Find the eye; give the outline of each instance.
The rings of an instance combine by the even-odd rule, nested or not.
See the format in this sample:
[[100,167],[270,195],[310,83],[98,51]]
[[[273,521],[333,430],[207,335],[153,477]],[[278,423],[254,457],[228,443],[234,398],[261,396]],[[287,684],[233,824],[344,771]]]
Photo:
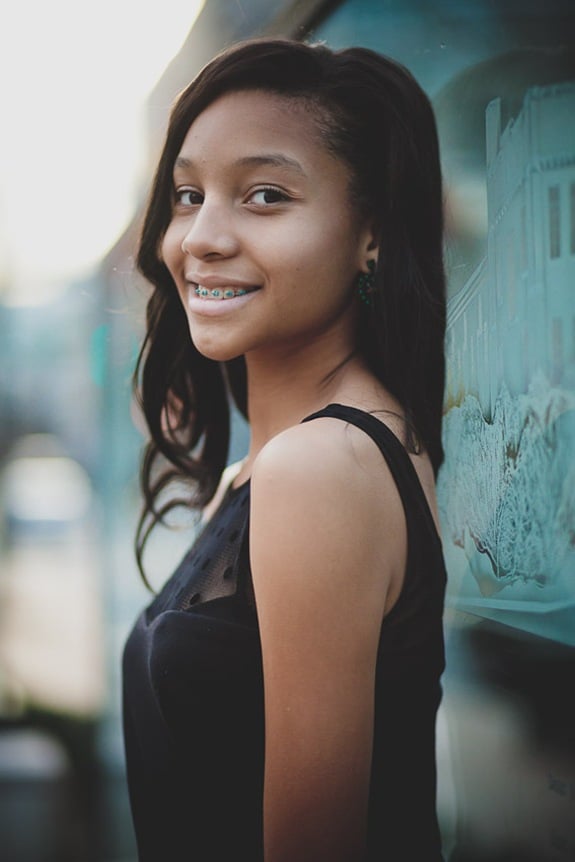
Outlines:
[[266,206],[285,202],[289,200],[289,196],[279,188],[273,187],[269,187],[259,188],[250,193],[248,200],[249,203],[253,203],[260,206]]
[[196,190],[188,188],[183,188],[174,190],[174,201],[176,205],[184,207],[192,207],[200,205],[203,201],[203,196]]

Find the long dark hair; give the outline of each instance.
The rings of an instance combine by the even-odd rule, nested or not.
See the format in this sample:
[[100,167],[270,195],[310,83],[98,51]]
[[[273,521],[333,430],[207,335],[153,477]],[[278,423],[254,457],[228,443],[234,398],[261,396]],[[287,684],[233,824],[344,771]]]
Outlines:
[[247,397],[245,361],[240,357],[224,364],[206,359],[194,348],[177,290],[160,254],[161,241],[172,217],[172,169],[191,123],[214,99],[227,92],[256,89],[301,99],[315,107],[318,127],[327,147],[351,168],[353,202],[372,217],[380,230],[379,255],[371,306],[360,314],[358,349],[375,375],[399,401],[429,455],[436,474],[443,459],[441,425],[444,385],[445,280],[443,262],[442,186],[436,126],[430,102],[411,74],[402,65],[363,47],[334,51],[324,46],[276,39],[243,42],[223,52],[206,65],[175,102],[145,215],[137,259],[138,268],[154,289],[147,306],[147,331],[135,372],[135,385],[151,435],[140,471],[145,503],[136,540],[139,565],[149,530],[182,500],[170,499],[161,504],[164,490],[174,480],[189,480],[185,505],[200,508],[213,497],[227,460],[230,424],[228,391],[245,417]]

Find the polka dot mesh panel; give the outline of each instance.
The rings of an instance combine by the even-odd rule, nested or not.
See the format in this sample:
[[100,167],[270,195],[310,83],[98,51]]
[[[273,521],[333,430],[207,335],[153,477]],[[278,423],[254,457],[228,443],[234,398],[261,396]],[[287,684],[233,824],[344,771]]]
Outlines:
[[[192,547],[182,560],[173,576],[151,604],[148,615],[149,620],[168,609],[187,610],[199,604],[235,594],[238,584],[239,558],[243,535],[247,525],[249,509],[249,483],[244,483],[239,488],[229,488],[218,509],[202,529]],[[248,600],[253,603],[253,593],[248,588],[247,593]]]

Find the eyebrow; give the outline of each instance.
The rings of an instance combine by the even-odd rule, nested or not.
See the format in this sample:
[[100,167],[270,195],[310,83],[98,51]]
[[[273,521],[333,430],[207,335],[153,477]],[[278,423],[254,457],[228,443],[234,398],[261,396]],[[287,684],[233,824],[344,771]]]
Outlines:
[[[264,153],[245,156],[240,158],[234,164],[241,167],[257,167],[261,166],[286,167],[296,171],[305,177],[305,171],[298,161],[281,153]],[[178,168],[189,169],[194,167],[194,163],[188,158],[182,156],[178,156],[175,161],[174,168]]]
[[281,153],[265,153],[263,154],[252,155],[240,158],[236,163],[240,166],[253,166],[255,167],[262,166],[287,167],[295,170],[305,176],[305,171],[298,161]]
[[193,167],[193,163],[188,159],[179,155],[175,160],[174,165],[174,169],[179,168],[188,169]]

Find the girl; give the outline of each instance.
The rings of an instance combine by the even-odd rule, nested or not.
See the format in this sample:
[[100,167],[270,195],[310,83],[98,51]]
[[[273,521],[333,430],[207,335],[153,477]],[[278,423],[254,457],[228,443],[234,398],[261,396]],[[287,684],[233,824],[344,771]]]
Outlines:
[[[168,509],[159,502],[170,480],[189,480],[189,506],[204,508],[203,528],[195,544],[131,632],[124,655],[125,736],[129,787],[140,860],[248,860],[252,862],[351,862],[378,860],[430,862],[441,858],[435,803],[435,725],[444,660],[442,622],[445,576],[433,483],[442,459],[441,419],[444,378],[443,342],[445,321],[441,183],[435,123],[428,99],[405,68],[366,49],[331,50],[283,40],[259,40],[234,46],[207,65],[179,98],[173,110],[144,223],[137,265],[153,286],[138,373],[141,401],[151,436],[142,468],[145,509],[139,535],[139,556],[150,528]],[[229,437],[228,392],[250,423],[250,447],[244,462],[224,474]]]

